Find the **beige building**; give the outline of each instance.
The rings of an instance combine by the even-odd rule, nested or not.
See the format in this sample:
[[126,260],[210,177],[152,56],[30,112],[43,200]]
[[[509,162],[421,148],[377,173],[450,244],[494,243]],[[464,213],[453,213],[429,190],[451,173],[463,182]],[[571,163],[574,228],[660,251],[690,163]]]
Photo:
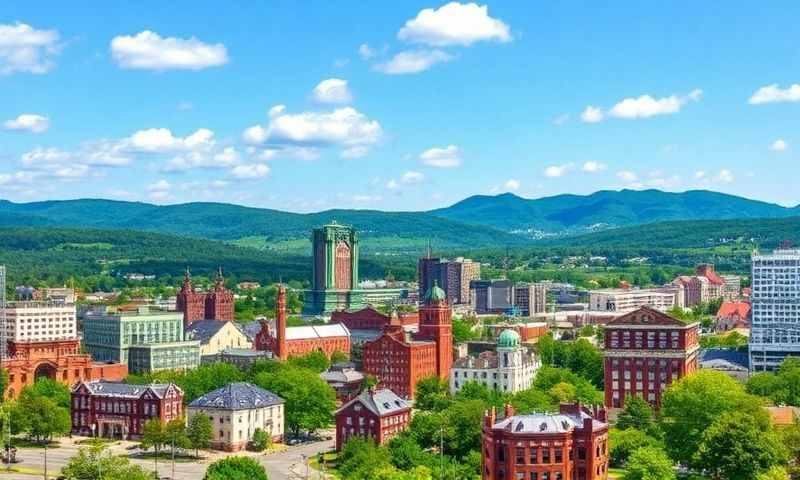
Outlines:
[[590,291],[589,306],[589,311],[629,312],[645,306],[664,311],[671,309],[676,305],[676,297],[675,293],[658,289],[601,289]]
[[231,321],[208,320],[194,321],[186,327],[187,338],[200,341],[200,351],[201,357],[206,356],[215,355],[227,349],[252,349],[253,345],[251,341],[239,325]]
[[207,415],[211,419],[212,427],[211,448],[227,451],[237,451],[244,450],[252,439],[255,431],[260,429],[270,435],[273,441],[278,442],[283,441],[284,431],[284,400],[273,393],[251,384],[242,382],[231,384],[211,392],[191,402],[187,409],[189,419],[200,413]]
[[76,315],[75,305],[58,303],[47,301],[19,301],[8,303],[5,310],[6,320],[6,333],[8,341],[17,343],[28,342],[53,341],[77,338]]

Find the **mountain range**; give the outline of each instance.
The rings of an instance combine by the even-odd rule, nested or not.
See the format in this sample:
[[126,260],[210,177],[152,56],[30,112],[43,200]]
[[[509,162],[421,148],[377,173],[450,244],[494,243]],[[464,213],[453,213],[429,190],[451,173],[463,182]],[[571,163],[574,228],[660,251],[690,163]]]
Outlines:
[[761,218],[782,218],[800,215],[800,207],[789,207],[722,193],[700,190],[675,193],[652,190],[623,190],[619,191],[599,191],[589,195],[560,195],[535,199],[527,199],[508,193],[495,196],[472,196],[448,207],[424,212],[388,212],[373,210],[334,210],[305,214],[219,203],[192,203],[160,206],[146,203],[93,199],[16,203],[0,200],[0,226],[35,226],[141,230],[228,241],[259,237],[268,242],[276,242],[307,239],[312,228],[332,221],[352,225],[358,229],[366,245],[397,242],[420,247],[429,238],[439,247],[472,249],[481,247],[526,245],[536,237],[575,235],[599,230],[667,221]]

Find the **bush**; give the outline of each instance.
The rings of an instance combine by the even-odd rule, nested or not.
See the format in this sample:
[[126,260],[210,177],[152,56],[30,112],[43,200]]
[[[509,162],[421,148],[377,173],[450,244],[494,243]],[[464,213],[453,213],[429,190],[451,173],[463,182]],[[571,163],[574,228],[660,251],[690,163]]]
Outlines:
[[253,433],[252,439],[247,447],[252,451],[261,452],[265,450],[270,446],[271,442],[271,438],[269,434],[263,430],[258,427]]
[[250,457],[236,456],[231,456],[217,461],[211,464],[208,468],[203,480],[269,480],[264,467],[260,465],[258,461]]

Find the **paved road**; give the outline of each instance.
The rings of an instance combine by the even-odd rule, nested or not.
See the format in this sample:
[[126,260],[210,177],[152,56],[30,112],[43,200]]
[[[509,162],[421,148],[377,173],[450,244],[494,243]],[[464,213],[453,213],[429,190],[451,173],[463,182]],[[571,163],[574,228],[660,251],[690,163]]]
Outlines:
[[[333,441],[329,440],[291,447],[284,451],[267,455],[257,455],[247,451],[238,454],[256,457],[266,469],[270,480],[298,480],[306,478],[305,458],[333,448]],[[203,460],[183,463],[176,462],[174,480],[199,480],[203,477],[208,464],[222,457],[223,453],[215,452]],[[47,449],[48,471],[50,476],[55,477],[77,451],[78,446],[64,441],[61,447]],[[18,448],[18,456],[22,461],[19,466],[43,471],[44,465],[44,453],[43,449]],[[36,475],[20,474],[8,474],[0,473],[0,480],[32,480],[36,478],[43,478],[43,474]],[[172,473],[171,462],[160,460],[158,466],[159,474],[163,477],[169,477]],[[147,460],[143,459],[132,458],[131,461],[150,470],[154,470],[154,463],[152,459]],[[308,478],[316,480],[322,478],[319,473],[309,468],[309,474]],[[124,446],[114,447],[115,453],[125,453]]]

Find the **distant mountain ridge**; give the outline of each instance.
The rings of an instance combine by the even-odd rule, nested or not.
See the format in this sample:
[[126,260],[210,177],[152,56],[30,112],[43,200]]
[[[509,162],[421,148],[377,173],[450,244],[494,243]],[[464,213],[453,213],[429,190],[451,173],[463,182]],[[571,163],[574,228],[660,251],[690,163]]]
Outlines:
[[381,239],[401,238],[423,240],[430,238],[440,247],[475,248],[483,246],[517,246],[529,244],[531,236],[579,234],[589,231],[667,221],[760,218],[781,218],[800,215],[800,207],[789,208],[774,204],[716,192],[700,190],[675,193],[652,190],[623,190],[619,191],[599,191],[589,195],[560,195],[535,199],[527,199],[508,193],[495,196],[476,195],[448,207],[424,212],[387,212],[375,210],[330,210],[316,213],[302,214],[222,203],[191,203],[160,206],[146,203],[93,199],[15,203],[0,199],[0,224],[7,226],[35,226],[141,230],[221,240],[234,240],[261,235],[271,241],[307,239],[312,228],[335,220],[356,227],[364,238]]

